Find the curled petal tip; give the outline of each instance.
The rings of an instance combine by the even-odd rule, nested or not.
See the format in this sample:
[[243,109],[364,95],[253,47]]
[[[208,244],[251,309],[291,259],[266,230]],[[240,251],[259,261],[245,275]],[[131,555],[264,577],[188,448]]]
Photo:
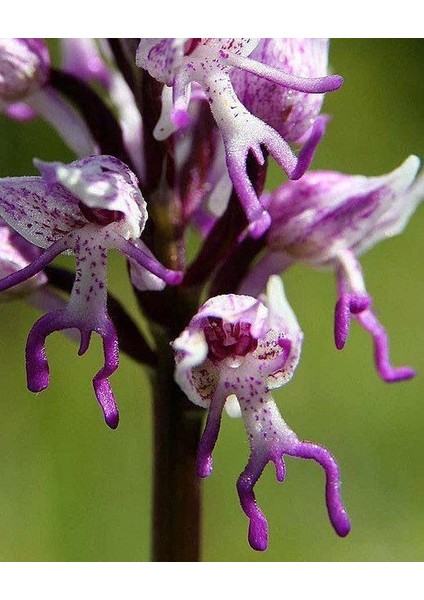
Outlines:
[[392,369],[388,372],[382,374],[382,377],[386,383],[393,383],[401,381],[406,381],[414,378],[417,374],[416,370],[410,367],[397,367],[399,368]]
[[114,430],[118,427],[119,421],[119,415],[118,411],[114,412],[111,412],[113,413],[106,415],[105,413],[105,421],[108,427]]
[[213,467],[213,460],[211,456],[210,456],[200,459],[201,458],[198,459],[197,468],[197,475],[202,478],[206,478],[207,477],[212,473]]
[[38,393],[44,391],[48,387],[49,383],[48,379],[42,376],[31,374],[27,371],[27,386],[28,390],[34,393]]
[[347,340],[347,334],[338,332],[336,330],[335,335],[335,341],[336,349],[339,350],[343,350]]
[[337,522],[333,522],[333,526],[337,534],[341,537],[345,537],[349,534],[351,527],[349,519],[346,513],[345,515],[340,516]]
[[329,77],[329,86],[327,90],[328,91],[333,91],[337,90],[343,85],[344,81],[342,76],[338,75],[334,75]]
[[261,516],[256,517],[251,519],[249,526],[248,538],[250,546],[257,551],[265,551],[268,546],[268,526],[265,517]]

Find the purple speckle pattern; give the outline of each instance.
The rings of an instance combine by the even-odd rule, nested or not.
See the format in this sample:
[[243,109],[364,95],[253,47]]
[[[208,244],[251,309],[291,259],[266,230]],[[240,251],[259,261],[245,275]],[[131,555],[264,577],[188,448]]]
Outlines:
[[[231,74],[231,79],[237,94],[248,110],[272,127],[289,142],[296,142],[308,131],[320,112],[324,99],[324,95],[319,93],[304,93],[264,79],[263,77],[241,69],[234,69]],[[257,47],[251,52],[250,58],[267,66],[276,68],[287,74],[303,78],[310,79],[326,77],[328,70],[329,39],[281,38],[266,38],[261,40]],[[328,87],[322,91],[329,91]]]
[[284,454],[315,459],[325,470],[327,479],[326,498],[330,519],[338,535],[346,535],[350,525],[340,496],[340,478],[337,465],[329,452],[320,446],[301,441],[283,420],[269,391],[288,382],[292,377],[300,356],[302,334],[296,319],[287,302],[282,285],[277,278],[272,278],[267,289],[267,296],[258,301],[248,296],[230,294],[212,298],[201,307],[184,332],[174,342],[176,365],[175,377],[181,388],[193,402],[208,408],[207,422],[198,448],[197,471],[200,477],[210,476],[213,466],[212,455],[219,433],[223,409],[228,398],[235,397],[239,404],[250,447],[250,456],[246,467],[236,483],[241,506],[249,520],[248,542],[256,550],[266,550],[268,543],[268,527],[266,518],[256,502],[254,487],[268,462],[274,463],[277,480],[283,482],[285,475]]
[[[94,391],[107,423],[112,429],[118,426],[118,412],[109,379],[118,367],[119,361],[117,332],[107,313],[107,254],[110,249],[118,249],[131,258],[139,270],[149,273],[143,276],[145,288],[158,289],[158,283],[175,285],[181,281],[182,273],[167,269],[157,261],[150,251],[144,251],[137,245],[138,239],[147,218],[147,211],[134,174],[119,160],[109,156],[86,157],[69,164],[35,162],[41,173],[41,177],[15,177],[0,180],[0,216],[5,220],[0,223],[0,237],[5,235],[9,246],[3,262],[0,252],[0,269],[4,264],[4,278],[0,280],[0,292],[28,285],[35,285],[35,278],[44,283],[42,270],[61,253],[66,252],[75,255],[77,264],[74,283],[69,301],[65,308],[56,310],[41,317],[29,334],[26,351],[26,360],[28,388],[35,393],[43,390],[49,385],[49,369],[45,347],[46,337],[56,330],[77,329],[80,333],[80,355],[87,351],[93,331],[102,337],[104,356],[104,365],[93,378]],[[16,231],[12,241],[12,230]]]
[[[137,64],[158,80],[173,88],[173,103],[171,119],[176,127],[185,126],[189,121],[188,107],[192,82],[200,85],[209,103],[211,111],[222,135],[225,149],[228,171],[249,223],[249,230],[252,237],[259,238],[267,231],[271,222],[270,216],[258,198],[246,172],[246,160],[250,151],[260,165],[264,163],[263,148],[270,153],[291,179],[299,179],[310,165],[316,148],[325,130],[325,120],[315,120],[322,103],[321,93],[312,106],[313,119],[306,109],[302,119],[302,134],[309,133],[303,149],[298,159],[279,129],[272,126],[261,116],[256,116],[243,101],[243,95],[235,91],[231,78],[232,72],[255,68],[261,82],[263,77],[271,77],[270,68],[274,68],[277,74],[281,73],[280,65],[270,65],[265,61],[274,54],[264,51],[259,53],[256,60],[247,61],[247,57],[257,48],[259,40],[251,38],[204,38],[199,40],[187,39],[141,39],[137,54]],[[319,41],[319,52],[314,44],[305,42],[297,56],[303,56],[304,47],[312,50],[305,53],[306,71],[318,72],[325,71],[328,49],[328,43]],[[309,92],[315,93],[322,92],[321,82],[314,86],[311,80],[304,79]],[[299,77],[291,82],[297,90],[301,85]],[[246,77],[259,78],[247,72]],[[286,95],[294,91],[284,88]],[[330,82],[328,89],[336,89]],[[310,62],[315,66],[310,69]]]
[[30,242],[42,248],[46,248],[56,241],[62,238],[72,230],[81,227],[87,223],[78,207],[78,201],[60,185],[56,185],[46,194],[45,185],[40,177],[17,177],[0,179],[0,216],[23,237]]
[[385,381],[391,382],[410,379],[416,372],[409,367],[396,368],[390,365],[387,334],[371,309],[372,298],[367,291],[358,257],[378,242],[401,232],[421,201],[424,194],[422,177],[415,179],[420,164],[416,156],[410,156],[402,165],[390,173],[379,177],[354,176],[330,171],[307,172],[299,181],[288,181],[268,196],[268,209],[272,222],[267,234],[267,251],[245,279],[240,288],[245,293],[258,293],[263,290],[270,274],[280,273],[296,263],[305,263],[316,269],[329,268],[336,272],[338,285],[338,297],[335,308],[334,333],[336,347],[340,350],[344,347],[348,338],[352,316],[373,338],[375,364],[378,375]]

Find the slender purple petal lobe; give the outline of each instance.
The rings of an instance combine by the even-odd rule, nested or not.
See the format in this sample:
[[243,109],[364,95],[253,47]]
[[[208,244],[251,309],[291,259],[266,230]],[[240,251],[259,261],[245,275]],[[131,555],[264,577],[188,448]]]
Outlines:
[[[302,48],[292,48],[289,40],[278,39],[276,49],[266,40],[247,38],[218,38],[182,39],[141,39],[137,53],[137,64],[159,81],[172,88],[172,103],[164,102],[163,109],[172,111],[169,119],[162,112],[161,123],[173,123],[174,130],[187,125],[190,118],[188,107],[191,97],[191,86],[195,83],[200,86],[223,138],[228,170],[249,223],[250,235],[255,238],[261,237],[270,226],[270,217],[254,190],[246,170],[246,160],[250,151],[260,165],[264,162],[263,149],[270,153],[291,179],[300,179],[310,165],[316,148],[325,130],[325,120],[316,120],[323,101],[323,92],[337,90],[343,82],[339,76],[327,76],[328,40],[301,40]],[[305,133],[307,141],[298,158],[289,146],[288,141],[299,141]],[[262,87],[267,89],[267,96],[261,99],[262,110],[258,111],[252,99]],[[274,113],[279,121],[291,123],[295,130],[288,129],[288,135],[268,117]],[[294,90],[299,110],[290,119],[293,103],[280,99],[292,95]],[[173,128],[161,126],[159,135],[163,140],[163,132],[172,133]],[[281,56],[296,56],[296,60],[287,60],[281,69]],[[299,56],[305,55],[305,64],[299,65]],[[310,95],[318,97],[309,102]]]
[[389,342],[387,334],[385,330],[371,310],[364,310],[355,315],[355,318],[365,330],[369,332],[372,337],[374,346],[374,359],[377,371],[381,379],[389,383],[406,380],[413,378],[416,374],[415,370],[410,367],[393,367],[390,362],[389,355]]
[[213,468],[212,455],[219,432],[223,408],[230,400],[239,404],[250,447],[249,461],[236,483],[241,506],[249,520],[248,542],[256,550],[266,550],[268,543],[268,527],[266,518],[256,502],[254,488],[268,462],[274,463],[277,481],[282,482],[285,477],[284,454],[314,459],[322,465],[327,475],[326,498],[331,522],[339,535],[346,535],[349,528],[347,516],[340,497],[340,480],[338,468],[332,455],[322,447],[301,441],[283,420],[271,395],[271,390],[287,383],[291,378],[299,360],[303,336],[296,318],[285,297],[281,281],[275,275],[268,280],[267,295],[258,300],[249,296],[229,294],[212,298],[203,305],[180,336],[173,342],[176,364],[175,379],[191,401],[208,409],[207,423],[198,448],[198,474],[202,477],[209,476]]
[[272,220],[267,236],[266,252],[247,276],[240,287],[243,293],[256,294],[263,290],[270,275],[282,272],[295,263],[305,263],[316,269],[331,268],[337,274],[338,296],[335,309],[334,334],[336,347],[340,350],[345,346],[349,334],[351,318],[355,319],[373,338],[376,371],[382,380],[389,382],[411,379],[416,372],[409,367],[394,368],[390,363],[387,334],[371,309],[372,299],[367,291],[358,257],[378,242],[402,232],[413,213],[424,197],[424,175],[416,176],[420,163],[417,157],[410,156],[402,165],[389,174],[378,177],[353,176],[331,171],[308,172],[298,181],[290,181],[282,185],[268,197],[268,210]]
[[161,289],[167,284],[177,284],[181,279],[181,274],[165,268],[139,240],[147,218],[146,205],[138,187],[137,178],[124,163],[111,156],[98,156],[81,159],[70,164],[35,162],[41,173],[41,177],[21,177],[0,179],[0,217],[7,223],[6,227],[16,231],[15,235],[25,247],[27,259],[20,263],[21,268],[4,269],[5,277],[0,280],[0,293],[15,286],[20,288],[28,280],[33,281],[52,260],[65,251],[72,253],[77,260],[75,279],[68,304],[43,316],[34,325],[28,337],[26,356],[28,388],[34,392],[40,392],[49,386],[49,370],[44,341],[52,332],[71,329],[79,331],[81,340],[79,354],[84,354],[88,348],[92,332],[97,333],[103,341],[104,363],[93,379],[94,391],[107,423],[113,429],[118,425],[118,412],[109,379],[119,366],[118,340],[116,330],[107,313],[107,252],[112,249],[118,249],[131,258],[135,285],[139,283],[142,289]]
[[295,457],[314,460],[322,466],[325,472],[326,478],[326,502],[330,520],[336,532],[339,536],[344,537],[350,532],[350,523],[340,495],[340,475],[338,466],[334,458],[326,448],[310,442],[301,442],[294,446],[293,450],[286,453]]
[[336,304],[335,311],[335,321],[334,332],[335,342],[337,349],[342,350],[347,340],[349,333],[351,316],[360,313],[368,308],[371,303],[371,299],[366,295],[342,293]]

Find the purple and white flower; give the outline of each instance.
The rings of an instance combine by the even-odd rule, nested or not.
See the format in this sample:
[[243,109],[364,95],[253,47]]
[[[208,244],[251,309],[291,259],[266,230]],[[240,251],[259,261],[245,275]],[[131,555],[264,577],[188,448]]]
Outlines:
[[[137,52],[137,64],[148,71],[150,75],[173,90],[171,102],[171,90],[164,89],[164,108],[170,111],[175,128],[185,126],[189,121],[188,106],[192,95],[191,87],[194,82],[201,88],[200,97],[206,98],[224,141],[228,171],[248,219],[252,236],[259,237],[270,226],[270,216],[258,198],[246,172],[246,159],[250,151],[261,165],[264,161],[263,146],[292,179],[299,179],[308,168],[317,145],[325,131],[326,118],[319,118],[312,124],[313,118],[304,119],[310,134],[297,159],[284,137],[265,121],[251,113],[235,92],[231,78],[232,69],[243,70],[279,86],[307,94],[320,94],[337,89],[342,85],[342,79],[338,76],[304,77],[286,72],[280,68],[282,62],[276,61],[263,62],[248,57],[259,44],[259,39],[245,38],[171,38],[167,39],[142,39]],[[161,133],[169,134],[173,129],[164,125]],[[265,53],[258,58],[271,58]],[[199,90],[195,87],[195,95],[199,98]],[[269,109],[275,105],[273,99]],[[304,104],[303,96],[299,101]],[[166,124],[166,117],[161,119]]]
[[[300,142],[310,129],[320,112],[324,101],[324,95],[317,93],[306,93],[272,81],[267,81],[261,74],[257,75],[246,70],[238,69],[232,69],[231,78],[236,94],[247,109],[257,117],[271,126],[288,142]],[[328,76],[329,40],[316,38],[263,38],[252,52],[249,58],[262,64],[280,70],[289,75],[310,79]]]
[[218,436],[223,408],[226,404],[229,411],[234,412],[234,406],[239,406],[250,445],[250,456],[246,467],[238,479],[237,486],[241,506],[249,520],[249,542],[255,550],[265,550],[268,542],[268,528],[266,518],[256,503],[254,487],[268,462],[274,462],[278,482],[285,479],[284,454],[299,458],[313,459],[323,467],[326,475],[326,496],[329,518],[338,535],[345,536],[349,532],[350,524],[340,496],[340,476],[336,460],[326,448],[310,442],[301,441],[283,420],[271,395],[271,390],[286,384],[291,378],[299,360],[303,336],[296,318],[286,299],[280,278],[276,276],[270,278],[267,288],[267,295],[258,300],[250,296],[229,294],[211,298],[199,310],[179,337],[173,342],[176,364],[175,379],[192,402],[208,409],[208,418],[198,449],[198,475],[205,478],[212,472],[212,453]]
[[45,349],[45,338],[54,331],[76,328],[80,333],[80,356],[88,349],[92,332],[96,332],[102,337],[105,361],[103,366],[93,379],[94,390],[108,425],[113,428],[118,425],[118,412],[108,378],[118,368],[118,341],[115,328],[107,312],[107,284],[106,269],[107,251],[117,249],[130,259],[135,283],[142,289],[161,289],[167,284],[178,284],[181,280],[181,273],[169,270],[159,263],[140,239],[147,217],[145,202],[139,190],[136,177],[120,160],[110,156],[94,156],[67,164],[34,161],[42,176],[4,178],[0,180],[0,215],[10,226],[27,240],[45,251],[38,254],[23,268],[6,276],[0,283],[1,292],[22,284],[39,273],[62,252],[74,254],[77,261],[75,281],[69,301],[65,308],[56,310],[45,315],[35,323],[28,337],[26,357],[28,388],[35,393],[43,390],[49,385],[49,369]]
[[246,278],[240,289],[244,293],[255,295],[263,289],[270,274],[283,272],[295,263],[305,263],[316,269],[329,268],[335,271],[338,284],[338,298],[335,310],[335,342],[338,349],[344,348],[348,335],[352,315],[373,338],[376,369],[380,377],[387,382],[409,379],[415,375],[415,371],[408,367],[395,368],[390,364],[387,335],[371,307],[372,300],[367,291],[358,257],[380,241],[401,233],[424,196],[424,176],[415,179],[420,163],[416,156],[410,156],[402,165],[391,173],[378,177],[353,176],[337,172],[326,171],[308,172],[299,182],[287,182],[266,198],[273,223],[266,236],[267,249],[264,256]]

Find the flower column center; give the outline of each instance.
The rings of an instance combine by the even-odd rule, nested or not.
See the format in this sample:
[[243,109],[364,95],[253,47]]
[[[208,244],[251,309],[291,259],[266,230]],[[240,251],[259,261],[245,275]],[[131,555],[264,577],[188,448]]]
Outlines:
[[208,358],[216,364],[224,360],[228,366],[235,367],[240,366],[243,358],[248,354],[254,351],[257,346],[257,340],[250,334],[250,323],[242,322],[231,324],[218,317],[208,317],[204,332],[208,347]]

